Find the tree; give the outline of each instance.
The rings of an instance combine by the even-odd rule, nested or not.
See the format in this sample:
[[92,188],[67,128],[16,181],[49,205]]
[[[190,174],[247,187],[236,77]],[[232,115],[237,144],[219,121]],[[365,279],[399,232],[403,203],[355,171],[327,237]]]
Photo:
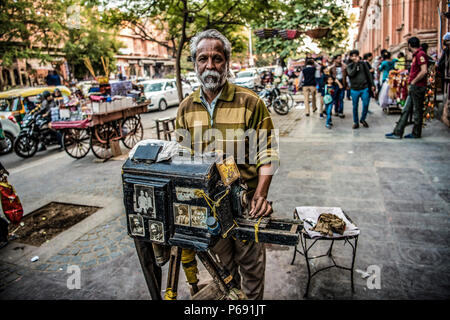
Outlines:
[[19,1],[0,1],[0,33],[0,58],[2,66],[9,66],[13,63],[15,59],[35,57],[37,58],[48,59],[48,54],[41,52],[46,49],[47,51],[53,49],[55,45],[59,43],[61,39],[62,22],[65,17],[65,4],[61,1],[44,0],[38,1],[30,1],[23,0]]
[[[4,67],[10,67],[17,59],[38,58],[42,61],[51,61],[50,54],[61,40],[63,25],[63,21],[65,17],[65,3],[61,1],[46,0],[34,1],[20,0],[22,1],[0,1],[0,36],[0,65]],[[0,83],[0,87],[3,87],[3,83]]]
[[115,30],[105,31],[105,25],[100,21],[101,16],[97,12],[91,4],[80,8],[80,14],[81,24],[76,28],[68,28],[67,33],[67,37],[63,49],[66,59],[71,67],[71,72],[76,79],[81,79],[89,73],[84,63],[84,58],[89,58],[94,70],[100,74],[104,74],[101,57],[109,59],[109,71],[115,70],[115,60],[114,56],[118,51],[122,44],[115,39],[114,34]]
[[[294,29],[302,31],[308,30],[320,27],[331,28],[327,36],[316,40],[320,48],[325,51],[331,51],[342,50],[343,41],[348,37],[349,20],[345,11],[345,6],[348,5],[348,0],[344,0],[339,4],[332,0],[292,0],[287,8],[282,19],[272,19],[268,20],[263,23],[253,25],[254,29],[257,29],[266,27],[280,29]],[[304,38],[306,35],[302,34],[299,38],[292,40],[285,40],[279,37],[264,39],[258,39],[256,46],[257,53],[269,53],[276,52],[282,60],[296,54],[298,48],[304,44]]]
[[[138,35],[145,39],[156,42],[165,47],[172,53],[176,61],[175,65],[177,88],[180,101],[183,97],[181,82],[181,58],[186,45],[195,34],[200,31],[213,28],[218,30],[226,35],[233,45],[242,45],[242,39],[232,36],[238,29],[250,23],[256,22],[260,23],[266,19],[279,15],[279,8],[283,5],[275,0],[123,0],[115,9],[106,11],[104,20],[113,25],[120,23],[129,23],[136,31]],[[161,41],[146,32],[146,23],[156,23],[161,30],[168,30],[168,35],[166,41]]]

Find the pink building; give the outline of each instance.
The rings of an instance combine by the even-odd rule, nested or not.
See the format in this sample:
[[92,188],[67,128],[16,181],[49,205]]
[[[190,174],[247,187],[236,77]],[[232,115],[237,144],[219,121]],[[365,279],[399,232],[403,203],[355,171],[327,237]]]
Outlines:
[[[117,40],[121,41],[125,47],[119,50],[119,54],[115,56],[117,63],[118,71],[128,78],[141,77],[162,77],[167,74],[174,72],[175,60],[172,56],[172,52],[162,45],[154,41],[144,39],[130,28],[125,27],[120,30]],[[168,45],[166,38],[166,34],[165,30],[158,30],[154,24],[149,24],[145,32],[153,38],[160,42]]]
[[448,20],[438,13],[447,12],[446,5],[446,1],[438,0],[353,0],[353,7],[360,7],[360,17],[358,35],[356,40],[355,47],[363,54],[367,52],[371,52],[375,55],[379,55],[382,49],[386,49],[395,54],[402,50],[404,53],[407,46],[407,39],[413,36],[417,37],[423,42],[429,43],[429,53],[440,51],[440,40],[444,34],[448,31]]

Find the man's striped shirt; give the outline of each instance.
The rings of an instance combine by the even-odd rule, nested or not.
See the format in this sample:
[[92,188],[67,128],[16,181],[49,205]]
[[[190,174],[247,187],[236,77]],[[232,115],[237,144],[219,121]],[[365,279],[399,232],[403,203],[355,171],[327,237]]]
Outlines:
[[232,84],[227,81],[218,100],[211,117],[206,107],[201,101],[199,88],[180,103],[176,120],[177,140],[183,145],[189,146],[195,152],[205,152],[222,150],[224,153],[233,154],[242,178],[248,185],[250,189],[256,189],[258,178],[258,168],[262,165],[271,163],[277,165],[279,164],[278,148],[273,123],[267,108],[262,100],[251,90]]

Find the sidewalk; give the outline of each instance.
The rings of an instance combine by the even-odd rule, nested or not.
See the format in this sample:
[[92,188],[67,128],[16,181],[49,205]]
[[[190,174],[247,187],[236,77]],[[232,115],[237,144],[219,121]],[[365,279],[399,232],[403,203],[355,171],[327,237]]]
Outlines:
[[[280,129],[280,148],[281,166],[272,183],[269,198],[274,202],[275,216],[290,219],[295,206],[341,206],[361,229],[355,268],[365,271],[370,264],[381,267],[381,289],[368,290],[365,279],[355,272],[356,293],[351,295],[349,272],[337,269],[331,269],[315,276],[311,282],[310,297],[316,299],[447,299],[450,295],[449,257],[450,161],[448,154],[450,147],[450,130],[437,120],[427,124],[421,140],[386,140],[383,135],[392,130],[398,115],[385,115],[374,102],[369,108],[374,112],[366,119],[371,127],[352,130],[351,102],[345,100],[345,119],[333,117],[333,130],[325,129],[325,119],[320,119],[317,111],[309,117],[303,117],[304,110],[294,108],[287,116],[272,115],[276,127]],[[103,202],[103,209],[39,248],[13,243],[0,251],[0,299],[150,299],[132,241],[126,234],[121,195],[120,171],[121,161],[111,161],[102,165],[111,174],[88,185],[94,169],[87,169],[73,185],[65,187],[63,191],[69,202],[79,194],[83,194],[89,203]],[[302,299],[306,284],[306,265],[302,256],[297,256],[295,264],[290,266],[294,248],[268,245],[265,294],[265,299]],[[68,274],[65,268],[73,263],[81,267],[81,290],[69,290],[66,285]],[[349,247],[339,244],[334,248],[340,262],[349,263]],[[179,299],[190,299],[183,272],[180,272]],[[37,199],[39,193],[32,193],[35,186],[29,186],[30,198]],[[29,258],[37,254],[41,257],[38,262],[31,263]],[[209,275],[201,267],[200,278],[205,279]],[[68,162],[61,164],[61,170],[65,169]],[[106,190],[100,188],[101,184],[109,186]]]

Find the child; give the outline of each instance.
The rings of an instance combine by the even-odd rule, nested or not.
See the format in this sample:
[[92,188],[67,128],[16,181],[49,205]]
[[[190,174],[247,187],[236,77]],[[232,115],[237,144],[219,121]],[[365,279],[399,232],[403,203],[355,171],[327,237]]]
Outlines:
[[337,85],[333,76],[329,75],[330,76],[327,76],[325,80],[325,84],[323,88],[322,95],[324,100],[325,108],[327,116],[326,123],[326,127],[331,130],[332,123],[331,114],[334,101],[335,101],[336,95],[339,89],[338,85]]

